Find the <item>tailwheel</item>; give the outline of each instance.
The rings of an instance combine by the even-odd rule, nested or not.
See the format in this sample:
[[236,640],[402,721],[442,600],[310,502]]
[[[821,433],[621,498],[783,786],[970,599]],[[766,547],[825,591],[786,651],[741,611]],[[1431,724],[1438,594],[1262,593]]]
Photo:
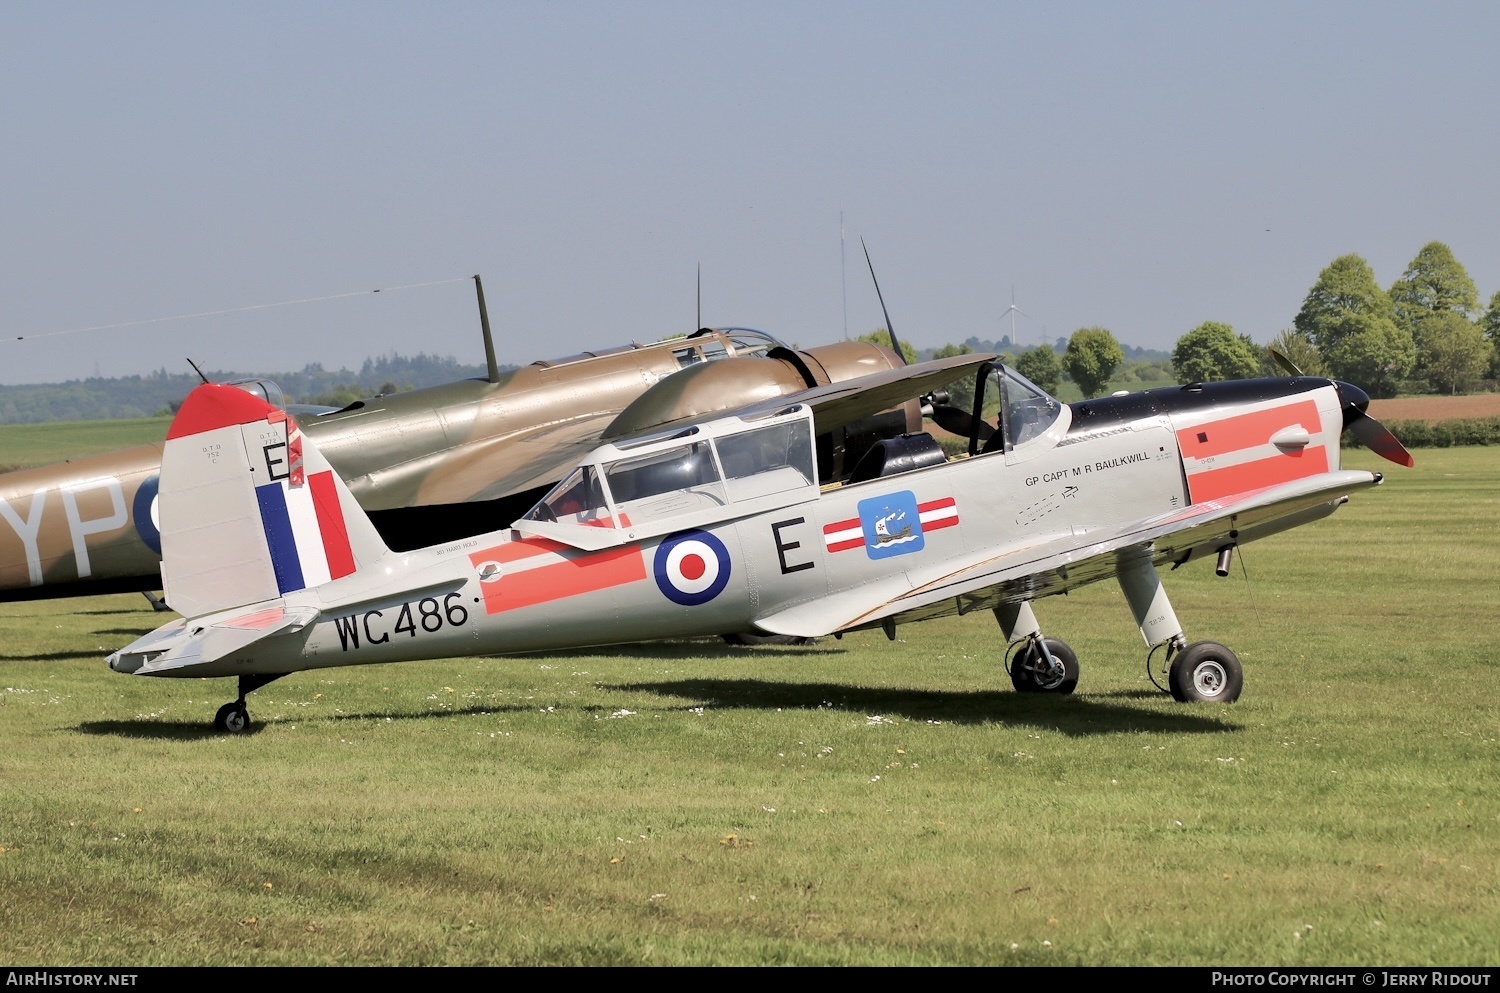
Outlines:
[[[1015,690],[1024,693],[1041,693],[1070,694],[1076,689],[1080,672],[1076,655],[1066,643],[1054,638],[1032,639],[1025,644],[1011,661],[1009,671]],[[1045,642],[1045,654],[1041,648]]]
[[1169,671],[1169,685],[1172,696],[1179,702],[1208,702],[1231,703],[1239,697],[1244,682],[1241,664],[1233,652],[1223,645],[1211,642],[1197,642],[1186,647],[1173,658]]
[[214,720],[214,727],[221,732],[232,734],[239,734],[244,732],[249,728],[250,722],[247,708],[243,700],[238,700],[226,704],[219,709]]

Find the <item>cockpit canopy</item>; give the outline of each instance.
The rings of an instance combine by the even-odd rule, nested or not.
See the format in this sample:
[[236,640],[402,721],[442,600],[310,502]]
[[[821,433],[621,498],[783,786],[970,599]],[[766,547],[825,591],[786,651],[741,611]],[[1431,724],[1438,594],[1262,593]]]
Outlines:
[[[773,349],[786,347],[783,343],[768,333],[748,328],[731,327],[719,329],[702,328],[680,339],[681,345],[671,350],[680,368],[728,357],[763,356]],[[601,350],[587,351],[554,359],[534,361],[532,365],[551,368],[605,355],[627,352],[650,346],[639,344],[629,344]]]
[[999,380],[1002,416],[1001,424],[1006,452],[1045,433],[1059,417],[1063,407],[1061,403],[1011,368],[1002,366],[996,370]]
[[732,417],[599,449],[561,481],[516,526],[518,530],[552,538],[580,547],[595,548],[814,499],[818,494],[810,409],[799,404],[754,421]]

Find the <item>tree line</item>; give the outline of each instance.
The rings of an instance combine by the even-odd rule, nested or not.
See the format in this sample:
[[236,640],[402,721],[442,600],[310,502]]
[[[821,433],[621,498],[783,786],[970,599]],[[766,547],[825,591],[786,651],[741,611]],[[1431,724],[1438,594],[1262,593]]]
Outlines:
[[[1264,347],[1224,322],[1206,321],[1178,338],[1167,361],[1134,348],[1138,379],[1170,378],[1185,383],[1286,375],[1282,366],[1270,355],[1273,348],[1305,374],[1348,380],[1364,388],[1372,397],[1391,397],[1401,393],[1463,393],[1500,376],[1500,291],[1482,308],[1476,285],[1445,243],[1434,241],[1426,244],[1389,289],[1381,289],[1368,262],[1356,253],[1340,256],[1323,269],[1291,324]],[[1081,328],[1066,339],[1002,357],[1009,366],[1054,395],[1065,377],[1076,383],[1085,397],[1100,396],[1110,383],[1119,381],[1128,352],[1107,329],[1097,326]],[[979,351],[1006,351],[995,343],[970,340],[962,345],[949,344],[932,352],[934,358]],[[889,340],[882,328],[863,339],[885,344]]]
[[[1269,344],[1304,373],[1347,380],[1363,387],[1373,397],[1391,397],[1401,393],[1463,393],[1500,373],[1500,291],[1483,308],[1474,282],[1446,244],[1434,241],[1425,245],[1389,289],[1381,289],[1367,260],[1356,254],[1342,255],[1325,267],[1307,294],[1291,328],[1282,330]],[[1208,321],[1178,339],[1171,362],[1179,382],[1250,377],[1267,372],[1268,354],[1245,335],[1236,335],[1230,325]]]
[[[0,423],[41,423],[68,420],[91,420],[153,416],[171,413],[200,380],[194,372],[172,373],[163,368],[151,374],[111,378],[94,377],[62,383],[0,386]],[[255,378],[276,381],[290,401],[341,407],[357,399],[381,393],[443,384],[466,378],[488,377],[486,366],[460,364],[455,358],[421,354],[414,356],[392,355],[366,359],[357,372],[344,368],[329,371],[320,364],[310,364],[295,372],[212,370],[205,374],[216,383]]]

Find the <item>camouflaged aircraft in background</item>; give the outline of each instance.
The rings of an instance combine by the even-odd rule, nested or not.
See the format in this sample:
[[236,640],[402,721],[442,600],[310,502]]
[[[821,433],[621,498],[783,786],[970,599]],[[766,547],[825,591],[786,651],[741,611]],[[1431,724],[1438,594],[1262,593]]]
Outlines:
[[[514,521],[597,442],[651,430],[687,418],[898,367],[897,352],[865,342],[847,341],[797,351],[761,331],[711,328],[653,344],[632,344],[532,364],[500,372],[485,321],[488,377],[360,400],[340,410],[314,414],[292,411],[392,549],[408,549],[493,530]],[[159,443],[0,475],[0,601],[161,589],[157,491],[163,444]],[[914,403],[843,428],[818,440],[829,480],[846,472],[844,451],[863,452],[874,438],[919,430],[921,411]],[[235,384],[280,409],[286,405],[276,384],[262,380]]]

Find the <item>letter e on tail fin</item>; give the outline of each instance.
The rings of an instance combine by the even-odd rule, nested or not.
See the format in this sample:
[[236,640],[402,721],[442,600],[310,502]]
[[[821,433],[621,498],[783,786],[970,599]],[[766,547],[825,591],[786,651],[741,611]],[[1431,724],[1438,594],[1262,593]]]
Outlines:
[[369,565],[388,551],[370,521],[310,439],[305,438],[289,415],[251,394],[230,385],[205,384],[190,393],[170,427],[164,451],[159,487],[163,579],[169,604],[189,618],[267,600],[346,576]]

